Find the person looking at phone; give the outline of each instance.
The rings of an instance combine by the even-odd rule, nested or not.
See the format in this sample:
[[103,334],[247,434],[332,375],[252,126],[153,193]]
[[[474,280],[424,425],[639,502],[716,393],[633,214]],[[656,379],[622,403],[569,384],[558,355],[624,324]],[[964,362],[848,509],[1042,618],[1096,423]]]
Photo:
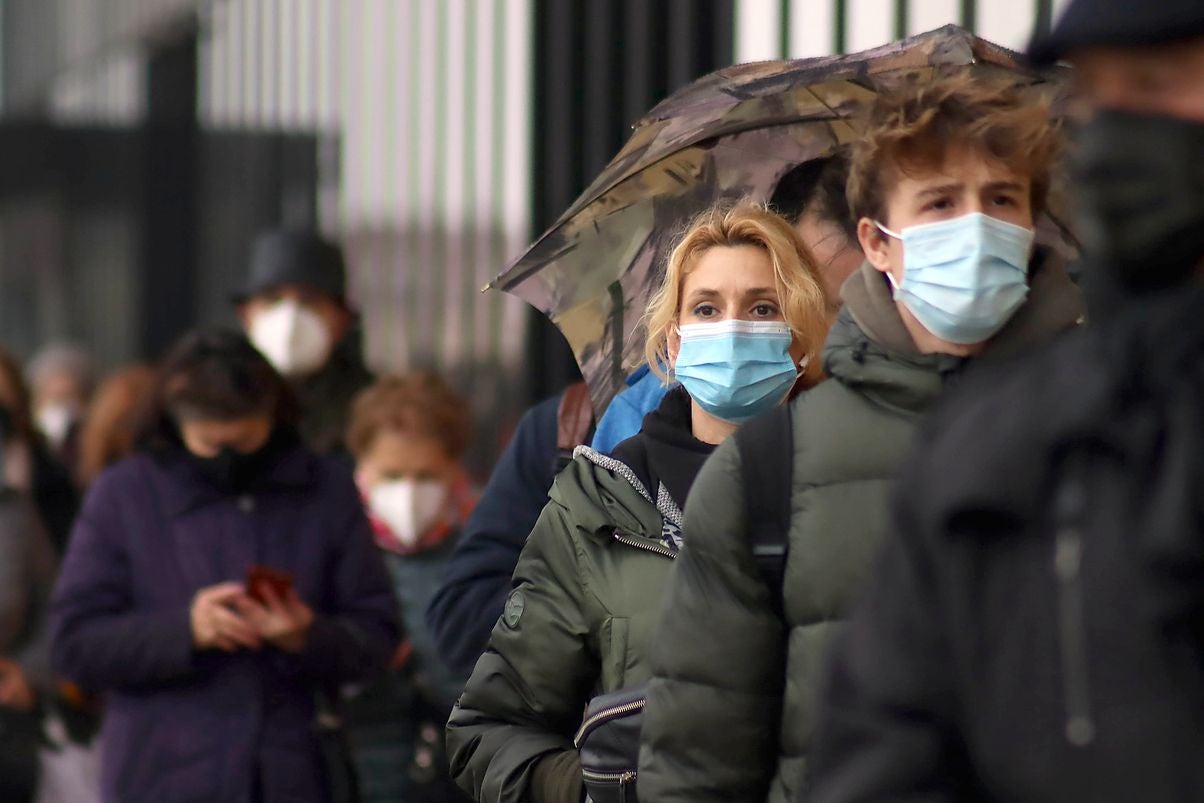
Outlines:
[[158,376],[152,407],[139,433],[137,453],[102,473],[93,484],[73,533],[51,604],[51,660],[56,670],[88,691],[110,693],[103,731],[102,794],[103,801],[283,800],[327,803],[344,767],[325,760],[315,709],[321,691],[365,679],[386,666],[400,637],[396,602],[350,472],[336,459],[317,456],[302,445],[296,430],[297,408],[285,381],[240,333],[219,331],[190,334],[171,352]]

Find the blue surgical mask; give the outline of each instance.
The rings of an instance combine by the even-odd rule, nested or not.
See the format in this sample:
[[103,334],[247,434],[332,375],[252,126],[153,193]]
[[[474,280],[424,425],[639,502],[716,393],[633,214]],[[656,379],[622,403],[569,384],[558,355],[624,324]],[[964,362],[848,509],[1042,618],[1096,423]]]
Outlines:
[[899,234],[875,222],[883,234],[902,240],[904,252],[904,276],[901,284],[888,274],[899,299],[928,331],[942,340],[965,345],[986,341],[1001,329],[1027,298],[1027,269],[1035,232],[980,213],[972,213],[954,219],[904,228]]
[[784,399],[797,379],[799,370],[788,351],[794,339],[788,325],[781,322],[729,320],[720,322],[683,325],[679,327],[680,347],[674,367],[674,374],[694,401],[710,414],[733,423],[742,423],[775,406]]

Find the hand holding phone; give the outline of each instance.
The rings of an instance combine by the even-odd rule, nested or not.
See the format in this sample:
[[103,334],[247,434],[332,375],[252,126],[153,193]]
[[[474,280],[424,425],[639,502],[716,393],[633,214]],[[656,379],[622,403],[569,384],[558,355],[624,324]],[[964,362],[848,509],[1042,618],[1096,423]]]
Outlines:
[[292,574],[265,566],[252,566],[248,571],[245,597],[240,607],[242,613],[265,641],[284,651],[296,653],[304,649],[310,628],[314,619],[314,612],[294,591]]

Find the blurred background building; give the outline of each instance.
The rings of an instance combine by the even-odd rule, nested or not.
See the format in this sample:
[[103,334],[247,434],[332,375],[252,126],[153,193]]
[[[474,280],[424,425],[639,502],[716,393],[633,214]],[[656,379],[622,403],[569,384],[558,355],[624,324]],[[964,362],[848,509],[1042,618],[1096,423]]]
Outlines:
[[233,320],[228,295],[242,277],[251,236],[263,226],[313,224],[344,243],[351,267],[353,296],[362,312],[368,364],[382,371],[431,366],[446,371],[474,398],[487,442],[528,402],[558,390],[573,372],[571,357],[554,329],[517,300],[479,290],[562,212],[618,150],[635,120],[671,91],[711,70],[740,61],[821,55],[856,50],[956,21],[1006,46],[1021,47],[1035,25],[1047,26],[1063,4],[1057,0],[0,0],[0,341],[24,356],[48,340],[75,339],[93,348],[101,366],[155,355],[191,325]]

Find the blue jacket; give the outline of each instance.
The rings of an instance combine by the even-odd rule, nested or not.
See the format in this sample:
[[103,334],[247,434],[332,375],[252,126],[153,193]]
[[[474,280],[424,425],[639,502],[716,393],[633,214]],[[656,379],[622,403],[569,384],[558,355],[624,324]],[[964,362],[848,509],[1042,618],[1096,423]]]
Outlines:
[[[102,798],[110,802],[250,801],[257,785],[260,799],[315,802],[328,800],[313,727],[315,690],[362,678],[385,666],[398,641],[397,604],[349,472],[297,446],[284,451],[253,491],[239,496],[224,494],[200,480],[183,456],[136,456],[110,469],[94,484],[73,533],[51,606],[52,660],[57,671],[93,691],[111,691],[103,733]],[[194,650],[190,622],[190,603],[199,589],[226,581],[241,581],[253,563],[290,571],[299,594],[317,613],[304,652],[295,656],[272,649],[227,653]]]
[[556,396],[533,407],[523,416],[510,443],[501,456],[448,563],[440,586],[426,612],[428,626],[438,654],[453,674],[468,676],[482,652],[510,590],[512,574],[523,546],[547,500],[547,493],[553,482],[558,457],[557,438],[557,414],[561,396]]
[[676,382],[666,383],[645,364],[626,379],[626,388],[613,399],[598,423],[591,446],[596,451],[609,455],[620,442],[639,432],[645,415],[656,409],[668,391]]

